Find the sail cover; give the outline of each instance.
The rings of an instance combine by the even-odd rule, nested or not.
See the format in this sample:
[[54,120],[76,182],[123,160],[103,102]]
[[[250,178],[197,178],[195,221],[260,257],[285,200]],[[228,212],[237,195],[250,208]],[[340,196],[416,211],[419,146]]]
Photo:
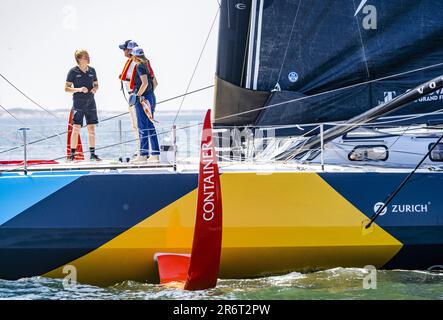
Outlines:
[[[237,90],[249,90],[248,101],[234,101],[233,97],[243,96],[224,90],[216,90],[215,119],[223,117],[217,124],[242,125],[246,124],[265,125],[302,124],[346,120],[382,103],[389,101],[411,88],[443,73],[443,37],[443,11],[439,0],[279,0],[252,0],[246,1],[222,0],[221,5],[217,73],[218,83],[229,82]],[[438,91],[409,104],[400,114],[425,113],[443,108],[443,91]],[[249,97],[255,93],[262,95],[265,91],[267,95],[256,108],[264,108],[257,112],[248,111],[241,118],[228,115],[252,109]]]

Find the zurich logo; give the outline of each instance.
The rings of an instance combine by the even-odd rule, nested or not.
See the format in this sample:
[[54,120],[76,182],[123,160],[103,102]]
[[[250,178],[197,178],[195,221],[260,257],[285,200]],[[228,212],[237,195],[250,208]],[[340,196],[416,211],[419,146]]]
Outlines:
[[[377,213],[385,204],[383,202],[379,202],[374,205],[374,213]],[[381,211],[380,216],[385,215],[387,211],[387,207],[386,207]]]
[[298,81],[299,77],[297,73],[295,72],[291,72],[288,74],[288,78],[290,82],[294,83]]

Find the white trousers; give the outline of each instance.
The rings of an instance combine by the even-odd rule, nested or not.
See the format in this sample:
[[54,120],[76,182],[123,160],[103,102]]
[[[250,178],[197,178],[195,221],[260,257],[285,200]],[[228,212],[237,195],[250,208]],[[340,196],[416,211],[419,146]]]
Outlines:
[[133,105],[131,106],[129,106],[129,113],[131,118],[132,128],[133,128],[136,139],[136,154],[139,155],[140,155],[140,140],[138,127],[136,111],[135,110],[135,106]]

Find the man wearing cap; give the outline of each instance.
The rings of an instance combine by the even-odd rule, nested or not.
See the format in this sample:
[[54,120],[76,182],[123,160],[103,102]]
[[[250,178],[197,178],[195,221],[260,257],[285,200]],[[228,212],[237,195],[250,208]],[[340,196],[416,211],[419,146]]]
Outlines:
[[[124,51],[124,56],[128,58],[121,73],[119,77],[121,81],[122,86],[121,87],[122,93],[126,88],[126,91],[129,95],[133,93],[133,84],[131,84],[131,80],[134,76],[136,64],[133,58],[130,54],[133,48],[137,46],[136,42],[132,40],[126,40],[123,44],[119,45],[119,48]],[[134,129],[136,140],[136,157],[140,156],[140,144],[136,113],[134,105],[129,105],[129,113],[131,118],[132,128]]]

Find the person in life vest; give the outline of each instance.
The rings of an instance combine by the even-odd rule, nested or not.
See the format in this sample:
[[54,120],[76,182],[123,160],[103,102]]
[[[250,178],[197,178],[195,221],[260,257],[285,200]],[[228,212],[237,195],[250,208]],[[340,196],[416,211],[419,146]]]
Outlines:
[[[133,92],[133,86],[131,89],[131,78],[136,75],[134,74],[136,63],[131,55],[132,49],[137,46],[136,42],[132,40],[127,40],[122,44],[118,46],[124,52],[124,56],[128,59],[127,60],[119,77],[121,81],[123,94],[124,94],[124,89],[130,96]],[[136,139],[136,144],[135,159],[140,153],[140,142],[138,128],[136,111],[135,110],[135,106],[130,104],[129,107],[129,115],[130,113],[132,127],[134,131]]]
[[95,69],[89,66],[90,60],[89,53],[85,50],[77,50],[74,55],[77,63],[77,66],[70,69],[67,76],[65,86],[65,91],[73,94],[73,117],[72,121],[73,125],[73,129],[71,137],[71,149],[69,161],[74,161],[80,128],[83,124],[83,119],[86,118],[86,121],[88,133],[88,142],[90,153],[90,161],[102,161],[95,153],[95,126],[98,122],[97,110],[94,96],[98,89],[98,84],[97,75]]
[[139,164],[143,164],[147,162],[159,162],[159,156],[160,152],[158,140],[155,127],[153,121],[153,117],[156,104],[154,93],[154,86],[152,74],[149,71],[149,65],[144,53],[143,49],[139,47],[135,47],[131,53],[136,63],[135,72],[130,84],[134,87],[134,91],[129,98],[130,104],[134,104],[137,115],[138,126],[140,138],[140,155],[130,163]]

